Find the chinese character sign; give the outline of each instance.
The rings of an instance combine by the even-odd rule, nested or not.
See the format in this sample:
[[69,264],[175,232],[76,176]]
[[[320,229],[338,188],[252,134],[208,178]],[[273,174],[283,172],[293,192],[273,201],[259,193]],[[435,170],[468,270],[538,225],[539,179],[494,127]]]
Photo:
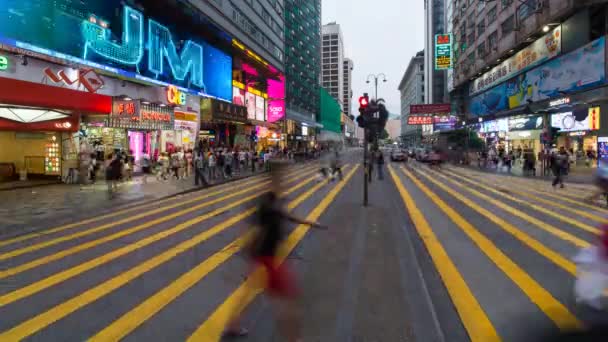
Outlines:
[[410,125],[432,125],[433,123],[433,117],[431,116],[414,116],[410,115],[408,118],[407,124]]
[[436,34],[435,37],[435,70],[446,70],[452,68],[452,34]]

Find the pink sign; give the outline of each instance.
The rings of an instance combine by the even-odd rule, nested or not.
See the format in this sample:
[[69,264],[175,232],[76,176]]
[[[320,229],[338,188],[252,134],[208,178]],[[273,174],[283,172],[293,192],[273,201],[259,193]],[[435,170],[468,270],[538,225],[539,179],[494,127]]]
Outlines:
[[268,79],[268,104],[267,121],[271,123],[276,122],[282,119],[285,115],[285,86],[284,79],[281,75],[280,80]]

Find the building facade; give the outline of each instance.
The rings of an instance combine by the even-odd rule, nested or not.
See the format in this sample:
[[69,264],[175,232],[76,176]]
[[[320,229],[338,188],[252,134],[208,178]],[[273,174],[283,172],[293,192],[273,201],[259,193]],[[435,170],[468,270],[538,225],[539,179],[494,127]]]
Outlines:
[[354,115],[352,112],[352,99],[353,95],[352,86],[352,73],[354,66],[353,62],[350,58],[345,58],[343,62],[343,93],[342,102],[343,112],[347,115]]
[[343,69],[345,57],[343,36],[339,24],[333,22],[322,26],[322,85],[334,99],[336,99],[342,106],[344,97],[344,71]]
[[425,42],[424,67],[425,91],[424,89],[425,103],[446,103],[448,98],[446,76],[446,72],[442,70],[435,70],[434,62],[435,54],[434,47],[435,35],[445,33],[445,2],[450,0],[425,0],[425,25],[424,38]]
[[484,138],[489,149],[525,151],[536,154],[546,150],[554,144],[569,150],[580,160],[589,151],[601,155],[606,154],[604,141],[608,139],[608,125],[604,125],[608,96],[605,43],[607,28],[607,10],[605,2],[548,0],[544,1],[507,1],[495,2],[452,0],[451,20],[453,28],[455,60],[453,74],[452,109]]
[[[76,2],[67,0],[41,0],[34,8],[27,2],[13,2],[0,9],[3,43],[0,49],[0,81],[2,85],[0,123],[0,179],[13,179],[18,174],[52,177],[72,182],[77,174],[86,175],[87,159],[94,153],[99,161],[119,152],[133,154],[137,171],[144,155],[154,162],[162,153],[172,153],[179,149],[221,146],[232,148],[261,148],[282,143],[279,124],[284,119],[284,81],[282,57],[282,13],[280,3],[247,1],[248,5],[228,11],[229,1],[185,1],[168,5],[157,1],[84,0]],[[253,24],[247,27],[237,14],[242,12]],[[37,19],[51,12],[53,17],[43,21]],[[266,18],[265,23],[254,23],[257,17]],[[266,39],[275,45],[263,44]]]
[[[297,137],[299,132],[305,131],[311,133],[322,126],[317,123],[320,110],[320,85],[321,63],[321,0],[284,0],[285,36],[286,93],[286,106],[289,131],[287,135]],[[302,145],[302,142],[295,145]]]
[[400,121],[401,125],[401,141],[406,144],[411,145],[415,145],[419,143],[421,138],[422,130],[421,126],[417,125],[408,125],[407,123],[410,112],[410,105],[415,104],[421,104],[425,103],[425,57],[424,51],[420,51],[411,59],[398,87],[400,93],[401,113]]
[[283,14],[285,10],[283,1],[252,0],[230,1],[198,0],[186,0],[200,13],[204,13],[208,20],[218,26],[229,35],[243,44],[282,72],[285,64],[285,18]]

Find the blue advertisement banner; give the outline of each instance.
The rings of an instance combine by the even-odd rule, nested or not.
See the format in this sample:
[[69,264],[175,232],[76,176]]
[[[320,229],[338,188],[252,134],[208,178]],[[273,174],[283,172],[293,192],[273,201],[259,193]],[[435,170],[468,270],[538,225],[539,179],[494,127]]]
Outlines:
[[231,101],[232,97],[232,57],[191,34],[188,25],[173,23],[161,23],[144,15],[142,11],[122,4],[121,0],[107,0],[103,1],[89,0],[76,1],[60,0],[35,0],[29,1],[9,0],[3,2],[0,13],[0,42],[11,47],[23,49],[100,69],[110,73],[160,84],[173,84],[189,90]]
[[590,87],[606,84],[605,65],[605,38],[602,37],[570,53],[560,56],[540,66],[511,79],[481,94],[470,99],[469,110],[471,116],[478,117],[496,113],[504,110],[516,108],[525,105],[528,100],[538,101],[561,96],[565,93],[583,90]]

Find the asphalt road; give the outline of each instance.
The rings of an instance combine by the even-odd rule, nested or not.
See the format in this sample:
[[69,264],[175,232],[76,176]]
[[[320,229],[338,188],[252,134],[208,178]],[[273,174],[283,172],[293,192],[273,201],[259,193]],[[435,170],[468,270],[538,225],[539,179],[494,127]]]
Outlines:
[[[606,315],[575,304],[572,293],[576,270],[570,256],[594,241],[608,210],[581,201],[593,188],[587,185],[567,185],[565,189],[553,190],[546,182],[452,168],[436,171],[420,164],[387,164],[384,180],[374,179],[370,186],[370,207],[361,207],[363,175],[358,151],[346,154],[343,182],[318,182],[316,163],[291,166],[284,199],[294,214],[327,224],[330,230],[315,230],[303,225],[291,225],[279,257],[295,271],[302,294],[300,302],[304,341],[532,341],[547,334],[607,321]],[[0,341],[184,341],[218,341],[227,319],[233,310],[243,310],[243,323],[251,332],[239,341],[285,341],[278,333],[270,299],[251,290],[250,268],[241,251],[249,232],[256,199],[269,187],[268,179],[261,175],[196,192],[143,204],[118,208],[85,220],[55,224],[51,219],[43,229],[18,235],[0,236]],[[245,307],[236,307],[237,298],[244,298]]]

